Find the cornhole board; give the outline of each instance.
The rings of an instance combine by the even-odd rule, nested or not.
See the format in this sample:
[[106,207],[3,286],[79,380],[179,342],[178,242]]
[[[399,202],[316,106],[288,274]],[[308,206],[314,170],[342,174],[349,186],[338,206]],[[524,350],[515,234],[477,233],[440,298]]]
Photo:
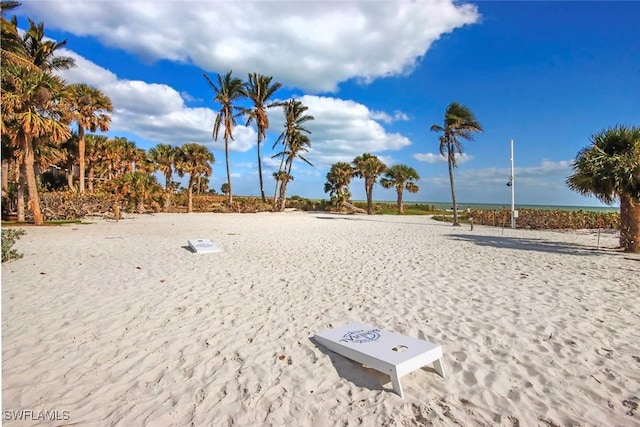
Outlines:
[[215,244],[208,239],[188,239],[188,244],[192,251],[198,254],[219,252],[220,250]]
[[326,330],[316,334],[315,338],[319,343],[338,354],[375,369],[390,376],[394,391],[401,397],[405,398],[400,381],[401,377],[431,363],[436,371],[444,378],[445,376],[442,361],[443,352],[440,345],[413,338],[389,331],[360,323],[350,323],[341,327]]

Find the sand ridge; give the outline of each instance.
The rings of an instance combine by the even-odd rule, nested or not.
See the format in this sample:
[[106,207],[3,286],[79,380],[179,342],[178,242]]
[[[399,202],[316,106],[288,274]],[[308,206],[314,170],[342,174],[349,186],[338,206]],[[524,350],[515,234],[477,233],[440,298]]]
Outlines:
[[[2,266],[3,408],[69,411],[69,424],[88,425],[415,425],[640,425],[640,341],[636,338],[640,320],[640,263],[613,249],[618,241],[615,233],[604,233],[596,250],[596,232],[563,232],[457,227],[416,216],[376,216],[291,212],[251,214],[178,214],[132,215],[120,221],[96,220],[93,224],[30,228],[15,246],[25,257]],[[314,332],[356,320],[443,345],[446,380],[425,368],[402,378],[405,400],[392,393],[389,378],[334,354],[312,341]],[[209,238],[223,251],[199,256],[187,250],[188,238]],[[25,425],[6,420],[6,425]]]

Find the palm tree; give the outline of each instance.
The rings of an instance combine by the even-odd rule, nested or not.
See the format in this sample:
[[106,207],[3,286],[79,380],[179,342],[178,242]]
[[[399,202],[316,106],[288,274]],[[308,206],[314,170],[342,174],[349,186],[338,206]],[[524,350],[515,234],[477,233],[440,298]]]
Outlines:
[[266,200],[263,182],[261,158],[261,144],[266,135],[266,131],[269,127],[269,121],[267,113],[267,109],[282,104],[278,103],[268,104],[268,100],[272,97],[277,90],[281,88],[282,84],[277,82],[271,83],[273,77],[260,74],[253,73],[248,75],[248,81],[244,83],[244,95],[253,102],[253,108],[245,110],[245,114],[249,117],[246,124],[248,127],[254,120],[257,127],[257,144],[258,166],[260,189],[263,204]]
[[399,164],[401,165],[395,165],[386,170],[382,179],[379,181],[383,188],[395,188],[397,193],[397,205],[398,213],[401,214],[404,212],[403,203],[403,192],[405,189],[411,193],[417,193],[419,188],[414,181],[421,179],[415,169],[406,165]]
[[574,174],[567,178],[569,188],[584,195],[593,195],[605,203],[610,204],[619,198],[620,202],[620,246],[630,252],[640,252],[640,127],[617,126],[597,133],[591,137],[591,145],[581,150],[573,163]]
[[159,200],[163,198],[164,195],[161,187],[154,176],[139,171],[128,172],[121,175],[110,183],[108,187],[110,187],[120,200],[124,200],[130,210],[143,214],[146,210],[146,203],[150,202],[157,205]]
[[64,150],[65,154],[65,160],[62,166],[64,167],[67,179],[67,184],[68,190],[72,191],[75,190],[74,185],[74,179],[73,168],[76,163],[77,159],[78,148],[78,137],[76,132],[72,132],[71,136],[65,141],[61,145],[62,150]]
[[2,64],[13,63],[19,65],[28,66],[33,63],[26,58],[24,47],[17,26],[17,17],[13,16],[11,20],[5,19],[5,14],[9,11],[18,7],[21,3],[14,1],[0,1],[0,7],[1,37],[2,43],[0,44]]
[[166,194],[164,210],[168,211],[170,207],[170,200],[172,189],[171,180],[176,161],[176,155],[177,151],[175,147],[167,144],[158,144],[156,147],[149,149],[148,155],[151,160],[156,163],[158,170],[165,176],[165,190]]
[[85,138],[86,145],[85,150],[85,156],[88,179],[88,190],[93,192],[94,186],[95,174],[96,168],[102,159],[108,142],[108,137],[104,135],[87,134]]
[[[283,210],[286,200],[286,184],[292,180],[291,173],[293,160],[298,157],[309,165],[313,166],[309,161],[300,154],[300,152],[307,152],[311,142],[308,136],[312,133],[302,125],[307,122],[315,119],[314,117],[304,113],[309,109],[300,101],[292,99],[282,104],[285,117],[284,129],[274,144],[272,148],[275,148],[280,142],[283,146],[282,151],[271,157],[274,158],[279,157],[281,160],[278,172],[273,175],[276,179],[276,184],[274,194],[274,211]],[[289,178],[283,180],[278,178],[286,176],[280,173],[284,171]],[[279,190],[280,197],[276,199]]]
[[373,199],[372,194],[374,185],[379,176],[385,172],[387,168],[385,164],[376,156],[369,153],[365,153],[355,158],[352,163],[355,169],[354,176],[365,179],[365,187],[367,202],[367,214],[372,215]]
[[67,42],[66,40],[60,42],[56,42],[52,40],[45,40],[44,24],[41,22],[37,24],[29,18],[29,28],[25,33],[23,37],[23,41],[27,57],[31,60],[32,63],[43,71],[48,72],[56,70],[65,70],[75,67],[75,61],[72,57],[55,55],[55,51],[65,47]]
[[[69,138],[70,134],[67,124],[64,120],[65,116],[62,99],[64,83],[60,78],[43,72],[37,69],[32,69],[9,63],[2,66],[2,98],[3,102],[2,127],[3,134],[7,135],[12,147],[19,152],[17,156],[21,159],[21,175],[25,179],[29,197],[29,206],[34,216],[34,222],[40,226],[43,222],[43,217],[41,213],[34,166],[36,159],[37,144],[45,139],[54,144],[62,142]],[[19,220],[24,221],[24,212],[19,212]]]
[[[65,100],[63,95],[64,81],[50,74],[53,70],[68,69],[75,65],[71,57],[54,56],[56,50],[64,46],[66,41],[59,43],[49,40],[44,40],[44,25],[29,20],[29,29],[20,37],[17,27],[17,19],[14,15],[10,22],[3,17],[5,12],[18,6],[19,2],[1,2],[2,14],[2,58],[4,63],[2,67],[2,124],[3,144],[12,146],[13,161],[19,161],[21,171],[18,175],[17,193],[18,197],[18,219],[24,221],[25,217],[23,196],[25,181],[29,192],[30,204],[36,224],[41,224],[43,219],[39,207],[39,199],[35,185],[35,171],[32,166],[37,163],[36,156],[48,150],[37,146],[42,143],[59,144],[61,135],[60,125],[66,126],[66,118],[61,108]],[[54,134],[45,135],[49,129]],[[3,162],[9,161],[5,156]]]
[[180,147],[180,152],[177,156],[176,168],[182,173],[188,173],[190,176],[188,186],[188,201],[187,212],[193,212],[193,190],[196,180],[201,176],[211,176],[212,172],[212,168],[211,164],[215,162],[214,156],[205,146],[195,143],[188,143]]
[[74,84],[69,86],[70,109],[74,120],[78,126],[78,150],[79,172],[79,189],[80,193],[84,193],[85,187],[85,153],[86,149],[85,134],[85,129],[95,133],[98,129],[101,131],[108,131],[111,118],[108,113],[113,112],[113,106],[109,97],[104,94],[98,89],[85,84]]
[[242,109],[233,104],[244,97],[243,84],[239,78],[232,77],[232,71],[229,72],[223,76],[217,73],[217,83],[214,83],[205,73],[203,75],[214,93],[213,101],[219,103],[221,107],[216,116],[213,129],[213,139],[217,140],[221,125],[224,129],[225,154],[226,162],[227,181],[229,185],[228,204],[230,207],[232,203],[232,189],[230,168],[229,161],[229,139],[233,140],[233,128],[236,124],[235,120],[236,112]]
[[326,176],[327,181],[324,188],[324,193],[330,193],[331,202],[340,208],[344,202],[348,201],[351,195],[349,187],[354,171],[353,167],[349,164],[345,162],[337,162],[331,166],[330,170]]
[[457,167],[456,153],[463,154],[463,148],[459,138],[469,141],[473,141],[473,132],[482,132],[483,128],[469,108],[454,101],[449,105],[445,111],[444,120],[444,125],[440,126],[435,124],[431,126],[431,131],[443,132],[439,139],[440,143],[440,154],[447,157],[452,198],[454,219],[453,226],[460,226],[458,219],[458,207],[456,201],[453,171],[453,168]]

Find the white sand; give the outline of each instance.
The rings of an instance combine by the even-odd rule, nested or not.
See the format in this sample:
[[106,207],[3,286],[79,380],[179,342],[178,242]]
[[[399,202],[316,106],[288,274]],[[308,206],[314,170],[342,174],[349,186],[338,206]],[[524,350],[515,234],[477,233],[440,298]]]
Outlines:
[[[640,426],[640,366],[640,260],[614,250],[618,236],[609,232],[601,237],[601,250],[596,250],[596,232],[551,232],[463,226],[458,228],[423,217],[353,216],[295,212],[279,214],[164,214],[129,217],[118,222],[99,220],[94,224],[31,228],[15,246],[25,257],[2,266],[3,402],[5,425],[33,425],[8,421],[6,410],[57,411],[70,417],[60,425],[263,425],[464,425],[550,425]],[[446,380],[425,368],[402,378],[406,399],[392,393],[389,378],[329,352],[309,339],[319,330],[356,320],[443,345]],[[199,256],[186,250],[188,238],[210,238],[223,252]]]

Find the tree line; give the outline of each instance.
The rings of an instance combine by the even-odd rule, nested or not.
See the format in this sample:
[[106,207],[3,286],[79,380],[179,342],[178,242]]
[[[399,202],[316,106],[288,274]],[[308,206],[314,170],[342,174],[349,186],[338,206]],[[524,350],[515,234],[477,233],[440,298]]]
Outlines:
[[[77,190],[82,194],[86,187],[93,189],[95,179],[110,183],[113,191],[146,193],[157,190],[158,185],[151,173],[159,170],[165,177],[164,202],[168,207],[174,186],[170,184],[173,173],[189,175],[189,211],[193,186],[200,188],[212,172],[213,154],[199,144],[184,144],[181,148],[161,144],[146,153],[124,138],[107,138],[85,133],[109,130],[113,108],[111,100],[96,88],[83,83],[68,84],[54,72],[75,67],[73,58],[55,54],[67,44],[45,39],[44,24],[28,20],[28,28],[22,35],[18,30],[17,16],[6,19],[5,14],[21,4],[14,1],[1,1],[1,86],[2,176],[3,208],[11,175],[16,191],[18,219],[24,220],[24,194],[28,194],[27,208],[32,212],[36,224],[44,223],[38,196],[38,172],[50,165],[62,165],[69,170],[75,165],[79,170]],[[273,199],[274,211],[284,210],[287,186],[293,179],[292,164],[296,158],[313,166],[305,156],[311,146],[310,131],[304,126],[314,118],[299,100],[271,101],[282,85],[269,76],[252,73],[245,82],[229,73],[212,78],[202,74],[213,93],[213,101],[220,106],[213,123],[212,138],[217,141],[221,130],[225,148],[227,203],[231,205],[233,196],[229,158],[229,144],[237,118],[246,118],[246,126],[256,123],[257,132],[258,174],[262,201],[266,202],[262,172],[261,146],[269,127],[268,110],[275,107],[282,108],[285,118],[284,129],[271,148],[280,150],[271,157],[280,159],[279,170],[273,173],[276,184]],[[607,204],[620,200],[620,245],[629,251],[640,252],[640,127],[619,125],[599,132],[591,137],[590,144],[578,153],[573,163],[573,174],[565,180],[569,188],[584,195],[593,195]],[[364,178],[369,214],[371,210],[373,186],[382,175],[381,186],[397,189],[398,209],[402,210],[402,191],[417,191],[418,174],[406,164],[387,167],[374,155],[365,153],[351,162],[333,164],[327,176],[325,190],[337,204],[350,200],[349,184],[352,177]],[[445,110],[443,125],[433,124],[431,130],[439,133],[440,154],[447,159],[455,225],[459,225],[453,172],[457,165],[456,155],[463,153],[462,140],[473,141],[473,134],[484,130],[469,108],[454,101]],[[242,100],[251,102],[250,109],[239,105]],[[71,190],[75,185],[71,176],[67,184]]]

